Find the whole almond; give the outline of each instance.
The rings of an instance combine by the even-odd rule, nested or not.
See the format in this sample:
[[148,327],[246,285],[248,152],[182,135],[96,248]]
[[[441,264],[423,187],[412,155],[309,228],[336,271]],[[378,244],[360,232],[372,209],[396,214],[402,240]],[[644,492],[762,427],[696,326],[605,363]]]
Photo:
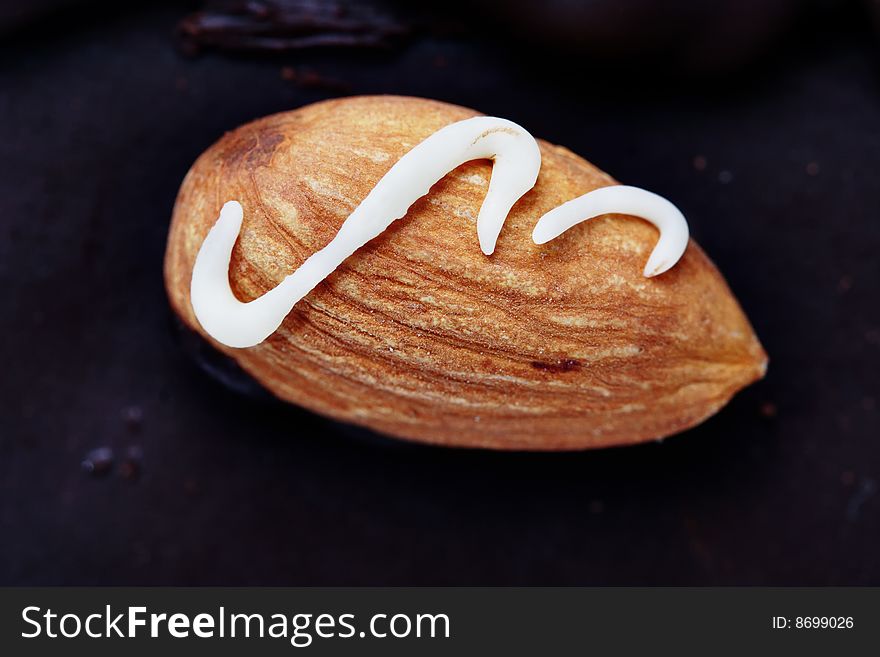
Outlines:
[[[539,217],[565,201],[616,181],[567,149],[540,141],[542,167],[536,186],[512,209],[492,257],[481,254],[474,224],[492,172],[489,161],[470,162],[453,171],[379,237],[368,243],[301,301],[269,339],[247,350],[216,345],[276,396],[324,415],[398,437],[444,445],[547,450],[603,447],[660,438],[693,426],[720,409],[736,391],[764,375],[767,358],[748,321],[717,269],[693,240],[675,268],[657,278],[643,278],[642,268],[657,239],[657,230],[637,217],[605,216],[579,225],[544,246],[534,245],[530,234]],[[228,133],[198,159],[183,182],[174,211],[165,263],[166,284],[172,306],[185,323],[209,340],[193,314],[188,291],[196,254],[225,201],[237,198],[244,208],[244,222],[228,274],[235,294],[244,302],[265,293],[333,238],[343,221],[400,156],[441,127],[478,114],[471,110],[428,100],[396,97],[360,97],[320,103],[255,121]]]

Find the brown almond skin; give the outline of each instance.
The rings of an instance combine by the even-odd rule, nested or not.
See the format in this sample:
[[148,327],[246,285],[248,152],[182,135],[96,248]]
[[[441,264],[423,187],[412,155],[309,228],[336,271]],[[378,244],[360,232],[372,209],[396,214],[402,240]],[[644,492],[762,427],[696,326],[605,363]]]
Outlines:
[[[565,201],[616,181],[569,150],[541,141],[542,167],[536,186],[517,203],[506,222],[492,257],[479,250],[475,222],[491,173],[490,161],[467,162],[442,180],[401,219],[359,251],[294,307],[277,332],[259,346],[237,350],[213,343],[278,397],[327,416],[397,437],[452,446],[540,450],[599,448],[658,439],[691,427],[718,411],[739,389],[764,376],[767,358],[749,323],[718,270],[694,241],[673,270],[649,280],[641,272],[657,240],[657,230],[639,218],[613,215],[583,223],[543,246],[534,245],[530,234],[539,216]],[[478,114],[472,110],[423,99],[381,96],[327,101],[257,120],[228,133],[201,156],[184,179],[174,210],[165,263],[166,284],[172,307],[186,324],[209,340],[193,314],[189,293],[195,255],[226,200],[238,199],[244,207],[244,225],[229,268],[234,293],[245,302],[265,293],[332,239],[345,219],[400,156],[441,127]]]

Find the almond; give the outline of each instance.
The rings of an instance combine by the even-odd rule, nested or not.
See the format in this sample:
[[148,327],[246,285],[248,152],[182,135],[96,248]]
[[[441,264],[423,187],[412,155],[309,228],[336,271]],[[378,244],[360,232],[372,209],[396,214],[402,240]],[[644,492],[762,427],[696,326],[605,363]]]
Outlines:
[[[530,237],[538,218],[565,201],[616,181],[562,147],[540,142],[542,166],[536,185],[511,210],[493,256],[484,256],[477,242],[475,221],[490,178],[491,162],[466,163],[444,178],[399,221],[358,251],[296,306],[273,336],[253,348],[235,349],[212,342],[277,397],[330,417],[402,438],[453,446],[547,450],[604,447],[661,438],[693,426],[720,409],[740,389],[764,375],[767,358],[750,325],[717,269],[693,240],[676,267],[656,278],[645,278],[641,271],[657,239],[657,230],[638,218],[610,214],[579,225],[545,245],[537,246]],[[428,100],[394,97],[360,97],[320,103],[255,121],[228,133],[198,159],[183,182],[174,210],[165,263],[165,280],[172,307],[185,323],[209,340],[194,315],[188,293],[196,254],[226,199],[239,199],[244,209],[244,225],[230,265],[230,282],[237,297],[245,302],[266,293],[333,237],[342,223],[400,156],[441,127],[478,114],[471,110]]]

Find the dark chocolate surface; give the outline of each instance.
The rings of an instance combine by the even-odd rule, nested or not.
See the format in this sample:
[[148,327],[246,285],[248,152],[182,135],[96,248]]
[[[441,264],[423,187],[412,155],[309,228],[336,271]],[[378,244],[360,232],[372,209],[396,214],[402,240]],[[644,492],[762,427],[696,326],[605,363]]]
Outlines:
[[[786,41],[780,53],[723,82],[646,80],[628,74],[602,75],[603,64],[567,55],[533,57],[514,40],[482,43],[466,34],[420,34],[391,52],[323,51],[262,58],[210,52],[193,59],[175,49],[174,30],[186,10],[154,9],[75,20],[6,38],[0,60],[0,281],[5,298],[0,319],[0,584],[275,584],[279,585],[558,584],[628,585],[745,584],[799,585],[880,584],[880,93],[871,40],[858,32],[818,44]],[[339,94],[342,87],[353,93],[397,93],[438,98],[518,121],[537,136],[563,144],[623,181],[664,194],[683,208],[694,235],[724,273],[770,355],[769,374],[702,426],[658,444],[588,453],[534,454],[444,450],[375,439],[299,410],[237,394],[206,375],[185,352],[168,308],[161,278],[165,238],[175,194],[188,166],[223,132],[252,119]]]

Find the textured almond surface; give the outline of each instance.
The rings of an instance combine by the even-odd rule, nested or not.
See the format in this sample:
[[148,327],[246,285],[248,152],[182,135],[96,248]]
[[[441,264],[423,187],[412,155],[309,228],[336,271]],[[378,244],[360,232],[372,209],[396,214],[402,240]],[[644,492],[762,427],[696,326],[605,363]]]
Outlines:
[[[567,149],[540,142],[543,161],[537,184],[511,211],[492,257],[479,250],[475,222],[492,171],[489,161],[470,162],[452,172],[378,238],[366,245],[295,307],[278,331],[257,347],[239,350],[216,345],[277,396],[322,414],[396,436],[441,444],[512,449],[558,449],[599,447],[657,439],[693,426],[722,407],[736,391],[764,375],[767,359],[748,321],[714,265],[693,240],[678,265],[658,278],[644,279],[642,269],[657,240],[657,230],[637,217],[605,216],[577,226],[544,246],[534,245],[530,234],[539,216],[561,203],[614,180]],[[231,262],[230,282],[239,299],[247,301],[268,291],[332,238],[347,216],[401,156],[440,127],[478,114],[468,109],[416,98],[360,97],[321,103],[258,120],[228,133],[198,159],[184,181],[174,211],[165,264],[166,284],[173,307],[187,325],[203,334],[190,306],[189,289],[195,255],[226,200],[240,200],[245,222]]]

